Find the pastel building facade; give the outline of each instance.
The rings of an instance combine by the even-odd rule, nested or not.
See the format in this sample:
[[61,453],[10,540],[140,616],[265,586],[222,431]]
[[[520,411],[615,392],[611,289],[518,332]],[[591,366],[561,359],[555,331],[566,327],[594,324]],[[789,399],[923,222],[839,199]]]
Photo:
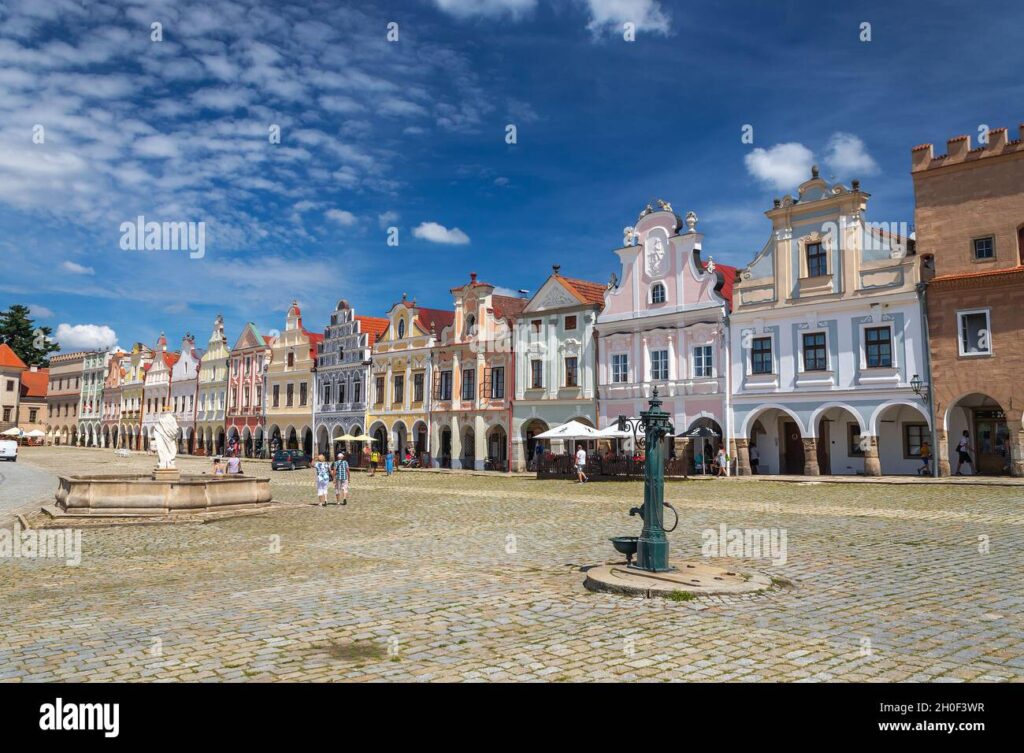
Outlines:
[[597,428],[597,343],[594,333],[597,318],[604,304],[606,285],[562,276],[558,265],[554,265],[553,272],[528,302],[515,320],[515,367],[512,436],[512,470],[521,471],[529,468],[538,444],[558,452],[566,450],[559,439],[553,443],[533,439],[537,435],[571,420]]
[[[514,320],[527,304],[526,299],[496,294],[494,285],[476,280],[478,275],[472,273],[468,284],[451,289],[454,300],[454,314],[451,324],[442,328],[432,356],[431,444],[437,460],[445,467],[508,471],[511,452],[512,399],[514,386]],[[424,439],[413,425],[418,450]],[[413,399],[419,395],[414,386]]]
[[922,467],[919,448],[931,435],[927,402],[913,390],[914,376],[926,375],[924,332],[917,286],[919,279],[918,261],[906,224],[874,225],[866,220],[868,196],[854,180],[850,188],[821,179],[815,166],[811,178],[800,185],[795,196],[786,195],[765,213],[772,223],[771,236],[735,284],[730,322],[732,357],[732,433],[739,474],[751,473],[750,446],[756,446],[760,474],[912,474]]
[[432,432],[431,403],[433,380],[437,375],[432,372],[433,349],[439,340],[441,331],[452,323],[454,316],[451,311],[421,307],[403,295],[402,300],[391,307],[387,314],[388,325],[372,347],[371,380],[366,419],[367,433],[375,438],[374,447],[382,451],[393,449],[400,455],[410,446],[423,453],[438,454],[431,443]]
[[50,381],[46,397],[47,407],[47,443],[59,445],[78,445],[78,417],[83,362],[86,352],[56,353],[50,357],[49,377]]
[[95,351],[86,353],[83,358],[80,396],[78,412],[78,428],[79,446],[99,447],[102,443],[103,393],[107,367],[113,353],[107,351]]
[[[648,204],[633,228],[626,228],[624,246],[617,250],[622,272],[604,293],[604,308],[597,318],[598,349],[599,429],[613,424],[619,416],[635,417],[648,408],[648,401],[656,387],[677,434],[704,426],[728,442],[728,354],[726,324],[735,269],[701,259],[703,235],[696,231],[697,217],[692,212],[687,215],[686,226],[664,201],[655,209]],[[689,463],[713,450],[713,443],[666,442],[666,452],[685,454]]]
[[323,338],[322,334],[309,332],[303,327],[301,311],[297,303],[293,301],[286,314],[285,329],[273,343],[272,356],[267,369],[266,415],[267,437],[271,449],[300,449],[309,454],[313,454],[313,393],[315,385],[313,374],[318,346]]
[[167,339],[162,332],[157,343],[153,360],[146,368],[146,377],[143,391],[142,440],[143,449],[154,449],[155,438],[154,434],[156,425],[165,409],[170,406],[170,389],[172,370],[180,355],[179,353],[167,351]]
[[121,382],[120,397],[119,424],[118,434],[122,447],[137,450],[148,449],[148,437],[143,437],[142,424],[145,408],[145,389],[146,375],[156,355],[153,350],[141,343],[136,342],[123,362],[125,372]]
[[221,454],[225,451],[225,429],[228,386],[228,374],[230,350],[224,328],[223,316],[217,315],[205,351],[200,362],[197,389],[197,401],[195,421],[198,448],[206,455]]
[[177,359],[171,367],[169,401],[179,427],[179,452],[193,454],[197,445],[196,418],[196,403],[199,367],[202,352],[195,347],[194,337],[190,334],[186,334],[182,341],[181,348]]
[[[337,450],[337,438],[344,435],[359,436],[366,431],[367,386],[370,382],[370,367],[373,345],[388,326],[388,320],[381,317],[358,316],[346,300],[338,302],[318,348],[315,381],[315,429],[317,449],[333,460]],[[349,448],[353,456],[350,462],[359,463],[361,443],[350,443]]]
[[0,432],[17,427],[19,422],[19,410],[21,391],[21,375],[28,367],[24,362],[7,343],[0,343]]
[[126,438],[122,430],[121,413],[123,403],[121,394],[123,382],[127,372],[124,364],[129,361],[129,354],[125,352],[113,353],[107,363],[103,386],[102,401],[101,432],[101,447],[120,448],[126,446]]
[[18,427],[25,434],[32,432],[46,432],[45,417],[47,413],[48,403],[49,369],[33,365],[26,368],[21,375],[21,383]]
[[252,455],[266,450],[264,393],[266,388],[267,368],[272,357],[274,338],[262,335],[252,322],[247,322],[230,352],[227,381],[227,403],[225,409],[225,452]]

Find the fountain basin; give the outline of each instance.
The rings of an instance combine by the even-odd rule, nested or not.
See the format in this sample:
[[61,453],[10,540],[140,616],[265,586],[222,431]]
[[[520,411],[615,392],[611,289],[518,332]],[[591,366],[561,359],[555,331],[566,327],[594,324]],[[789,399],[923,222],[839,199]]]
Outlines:
[[269,479],[239,474],[230,476],[188,475],[166,475],[162,478],[149,474],[110,474],[112,475],[61,476],[55,496],[57,508],[67,515],[172,515],[176,513],[198,513],[268,504],[272,498]]

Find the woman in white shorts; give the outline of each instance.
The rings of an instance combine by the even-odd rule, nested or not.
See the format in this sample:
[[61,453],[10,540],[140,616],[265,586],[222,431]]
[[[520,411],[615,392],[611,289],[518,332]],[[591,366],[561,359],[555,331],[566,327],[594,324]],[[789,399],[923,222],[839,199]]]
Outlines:
[[314,465],[314,469],[316,476],[316,481],[318,501],[320,506],[326,506],[327,502],[328,489],[330,482],[330,466],[325,461],[324,455],[320,454],[317,461]]

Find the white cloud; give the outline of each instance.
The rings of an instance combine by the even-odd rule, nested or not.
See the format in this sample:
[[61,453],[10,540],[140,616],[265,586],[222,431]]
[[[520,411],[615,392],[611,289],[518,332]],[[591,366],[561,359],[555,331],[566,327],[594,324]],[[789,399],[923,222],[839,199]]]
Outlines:
[[442,11],[458,18],[481,17],[495,17],[505,15],[520,17],[533,11],[536,6],[536,0],[435,0],[435,4]]
[[837,132],[830,139],[827,145],[824,161],[837,176],[848,177],[858,177],[864,175],[871,175],[879,172],[879,166],[867,151],[864,142],[854,134]]
[[388,210],[378,215],[378,222],[381,229],[385,229],[390,226],[394,225],[398,220],[400,216],[398,212],[392,210]]
[[117,344],[117,336],[115,331],[106,325],[83,324],[73,325],[62,323],[58,325],[55,338],[65,350],[109,350]]
[[29,304],[29,308],[32,316],[40,318],[49,318],[54,316],[54,312],[50,309],[40,304]]
[[330,209],[325,212],[326,217],[341,225],[346,227],[354,225],[357,221],[355,215],[348,211],[336,209]]
[[635,24],[636,31],[667,35],[671,29],[670,16],[662,9],[658,0],[582,0],[589,12],[591,20],[587,27],[595,36],[604,32],[621,36],[624,30],[623,25],[628,22]]
[[744,157],[747,170],[753,177],[774,188],[781,190],[791,189],[809,177],[813,159],[813,152],[802,144],[794,142],[777,144],[768,149],[756,148]]
[[84,266],[71,261],[64,261],[61,266],[64,270],[74,274],[85,275],[92,275],[96,272],[92,267]]
[[425,222],[414,228],[412,232],[414,237],[431,242],[437,243],[457,245],[464,245],[470,243],[470,239],[467,234],[458,228],[447,229],[442,225],[435,222]]

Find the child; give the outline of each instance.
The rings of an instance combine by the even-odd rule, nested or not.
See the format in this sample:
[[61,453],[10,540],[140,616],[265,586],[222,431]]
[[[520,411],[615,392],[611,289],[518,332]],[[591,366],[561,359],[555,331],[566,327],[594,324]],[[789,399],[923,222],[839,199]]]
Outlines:
[[326,506],[327,502],[328,487],[330,482],[330,467],[325,461],[324,454],[319,454],[318,459],[314,466],[316,477],[317,494],[319,501],[319,506]]
[[347,505],[349,489],[349,465],[343,452],[339,452],[336,459],[333,464],[331,470],[334,478],[335,488],[336,504],[343,505]]
[[212,471],[213,475],[218,476],[225,474],[225,470],[221,463],[220,458],[215,458],[213,461]]
[[920,451],[920,457],[922,461],[922,468],[919,469],[919,475],[931,476],[931,471],[930,464],[931,452],[930,443],[926,440],[921,442]]

